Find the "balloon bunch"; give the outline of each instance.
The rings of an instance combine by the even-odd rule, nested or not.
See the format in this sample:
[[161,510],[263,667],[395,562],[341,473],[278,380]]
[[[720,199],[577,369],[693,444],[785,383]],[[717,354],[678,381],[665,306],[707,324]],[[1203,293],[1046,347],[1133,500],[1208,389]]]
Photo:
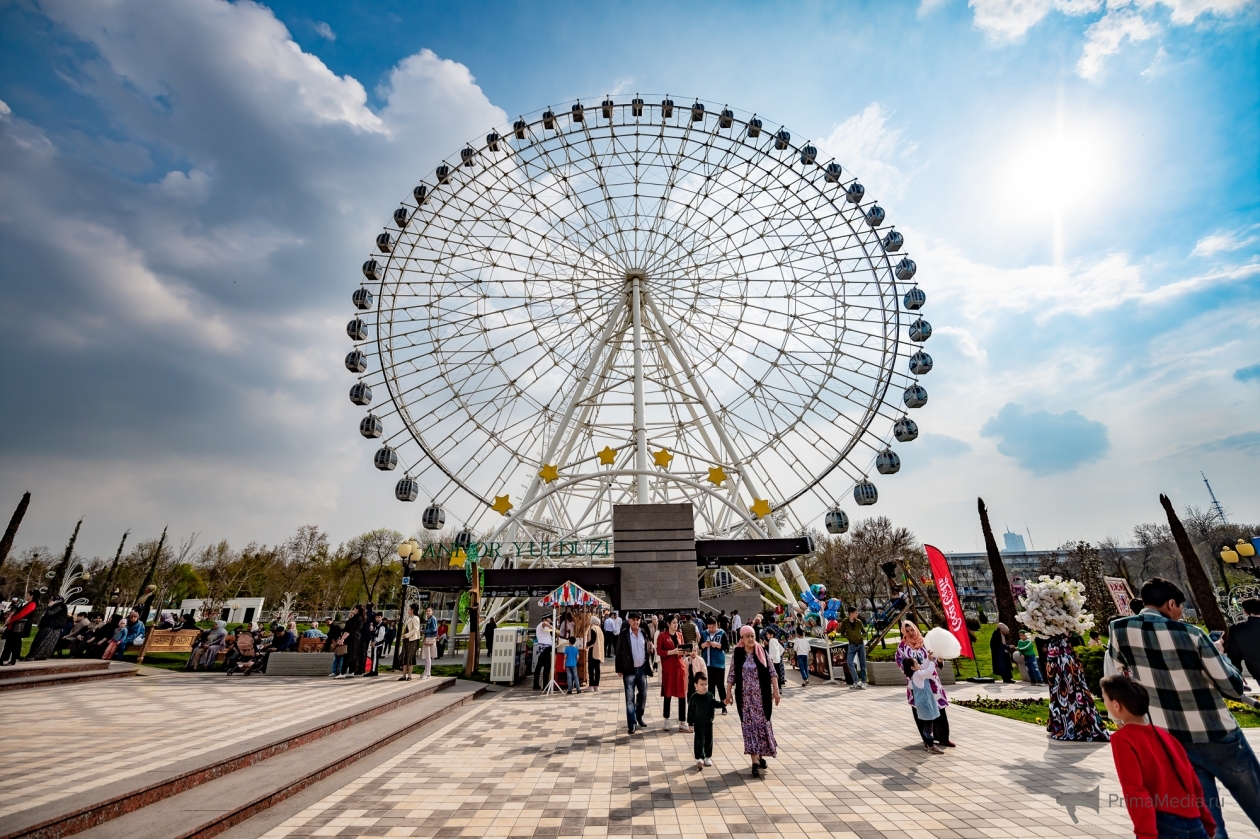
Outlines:
[[833,630],[838,624],[838,617],[843,607],[843,603],[838,599],[832,598],[828,599],[826,587],[821,584],[812,584],[808,591],[801,592],[800,597],[806,608],[805,624],[809,626],[822,626],[825,618],[828,633]]

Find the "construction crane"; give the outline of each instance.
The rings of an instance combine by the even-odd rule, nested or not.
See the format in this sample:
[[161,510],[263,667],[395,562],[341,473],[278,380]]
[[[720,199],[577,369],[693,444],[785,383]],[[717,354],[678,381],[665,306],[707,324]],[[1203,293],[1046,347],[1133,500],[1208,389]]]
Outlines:
[[1222,524],[1228,524],[1224,509],[1217,499],[1205,474],[1201,470],[1201,474],[1212,502],[1211,506],[1213,511]]

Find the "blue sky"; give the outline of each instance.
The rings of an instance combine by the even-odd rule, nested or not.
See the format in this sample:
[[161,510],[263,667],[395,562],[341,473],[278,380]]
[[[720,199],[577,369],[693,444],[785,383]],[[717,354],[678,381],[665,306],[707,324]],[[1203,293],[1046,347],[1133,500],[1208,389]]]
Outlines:
[[341,364],[348,295],[372,238],[416,179],[466,140],[517,114],[582,97],[649,92],[727,102],[786,125],[856,172],[907,237],[935,326],[930,404],[917,415],[924,437],[902,448],[903,472],[881,483],[880,511],[947,550],[976,547],[975,496],[984,495],[997,521],[1031,531],[1036,546],[1125,534],[1135,522],[1157,519],[1160,491],[1182,504],[1207,502],[1200,469],[1237,519],[1260,520],[1260,343],[1255,326],[1260,270],[1260,9],[1240,0],[809,3],[272,3],[0,3],[0,290],[4,303],[0,510],[31,489],[35,499],[17,547],[61,543],[80,514],[87,516],[80,545],[91,554],[109,551],[122,530],[200,532],[208,539],[277,541],[302,523],[319,522],[339,540],[376,525],[411,531],[421,510],[396,503],[358,434]]

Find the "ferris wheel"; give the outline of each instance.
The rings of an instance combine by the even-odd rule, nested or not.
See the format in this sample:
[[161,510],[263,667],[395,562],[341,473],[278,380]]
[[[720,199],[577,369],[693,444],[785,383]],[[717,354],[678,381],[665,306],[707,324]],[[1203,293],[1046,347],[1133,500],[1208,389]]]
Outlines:
[[919,428],[906,414],[928,402],[920,379],[933,364],[920,345],[932,334],[903,240],[852,172],[759,117],[708,102],[637,96],[577,103],[523,117],[464,147],[416,185],[377,240],[346,331],[355,343],[344,364],[357,377],[349,398],[367,409],[359,433],[379,443],[374,466],[401,474],[394,488],[397,499],[427,504],[421,520],[430,530],[452,525],[492,538],[559,541],[607,537],[613,504],[693,502],[698,538],[793,535],[820,513],[833,533],[849,526],[838,500],[873,505],[879,496],[871,475],[893,475],[901,465],[890,444],[915,440]]

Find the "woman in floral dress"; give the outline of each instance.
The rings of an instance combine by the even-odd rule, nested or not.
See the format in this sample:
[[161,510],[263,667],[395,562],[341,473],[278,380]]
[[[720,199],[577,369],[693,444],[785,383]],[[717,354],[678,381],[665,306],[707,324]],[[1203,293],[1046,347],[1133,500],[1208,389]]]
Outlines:
[[[922,664],[924,661],[935,658],[925,645],[923,636],[918,627],[912,622],[906,619],[901,626],[901,641],[896,651],[895,660],[898,667],[903,669],[903,660],[912,659]],[[929,677],[928,682],[932,693],[936,696],[940,715],[934,722],[933,728],[935,743],[947,747],[955,747],[949,736],[949,725],[946,712],[949,702],[940,679],[939,669]],[[911,706],[916,724],[925,740],[927,739],[924,727],[920,723],[918,713],[914,709],[914,696],[907,678],[907,702]]]
[[772,671],[764,650],[757,642],[753,627],[746,625],[740,629],[740,644],[733,652],[732,666],[727,678],[728,690],[725,704],[735,701],[740,718],[744,744],[744,753],[752,757],[751,777],[760,777],[761,770],[767,767],[765,757],[777,757],[777,745],[770,720],[773,708],[779,704],[780,698],[777,677],[772,677]]

